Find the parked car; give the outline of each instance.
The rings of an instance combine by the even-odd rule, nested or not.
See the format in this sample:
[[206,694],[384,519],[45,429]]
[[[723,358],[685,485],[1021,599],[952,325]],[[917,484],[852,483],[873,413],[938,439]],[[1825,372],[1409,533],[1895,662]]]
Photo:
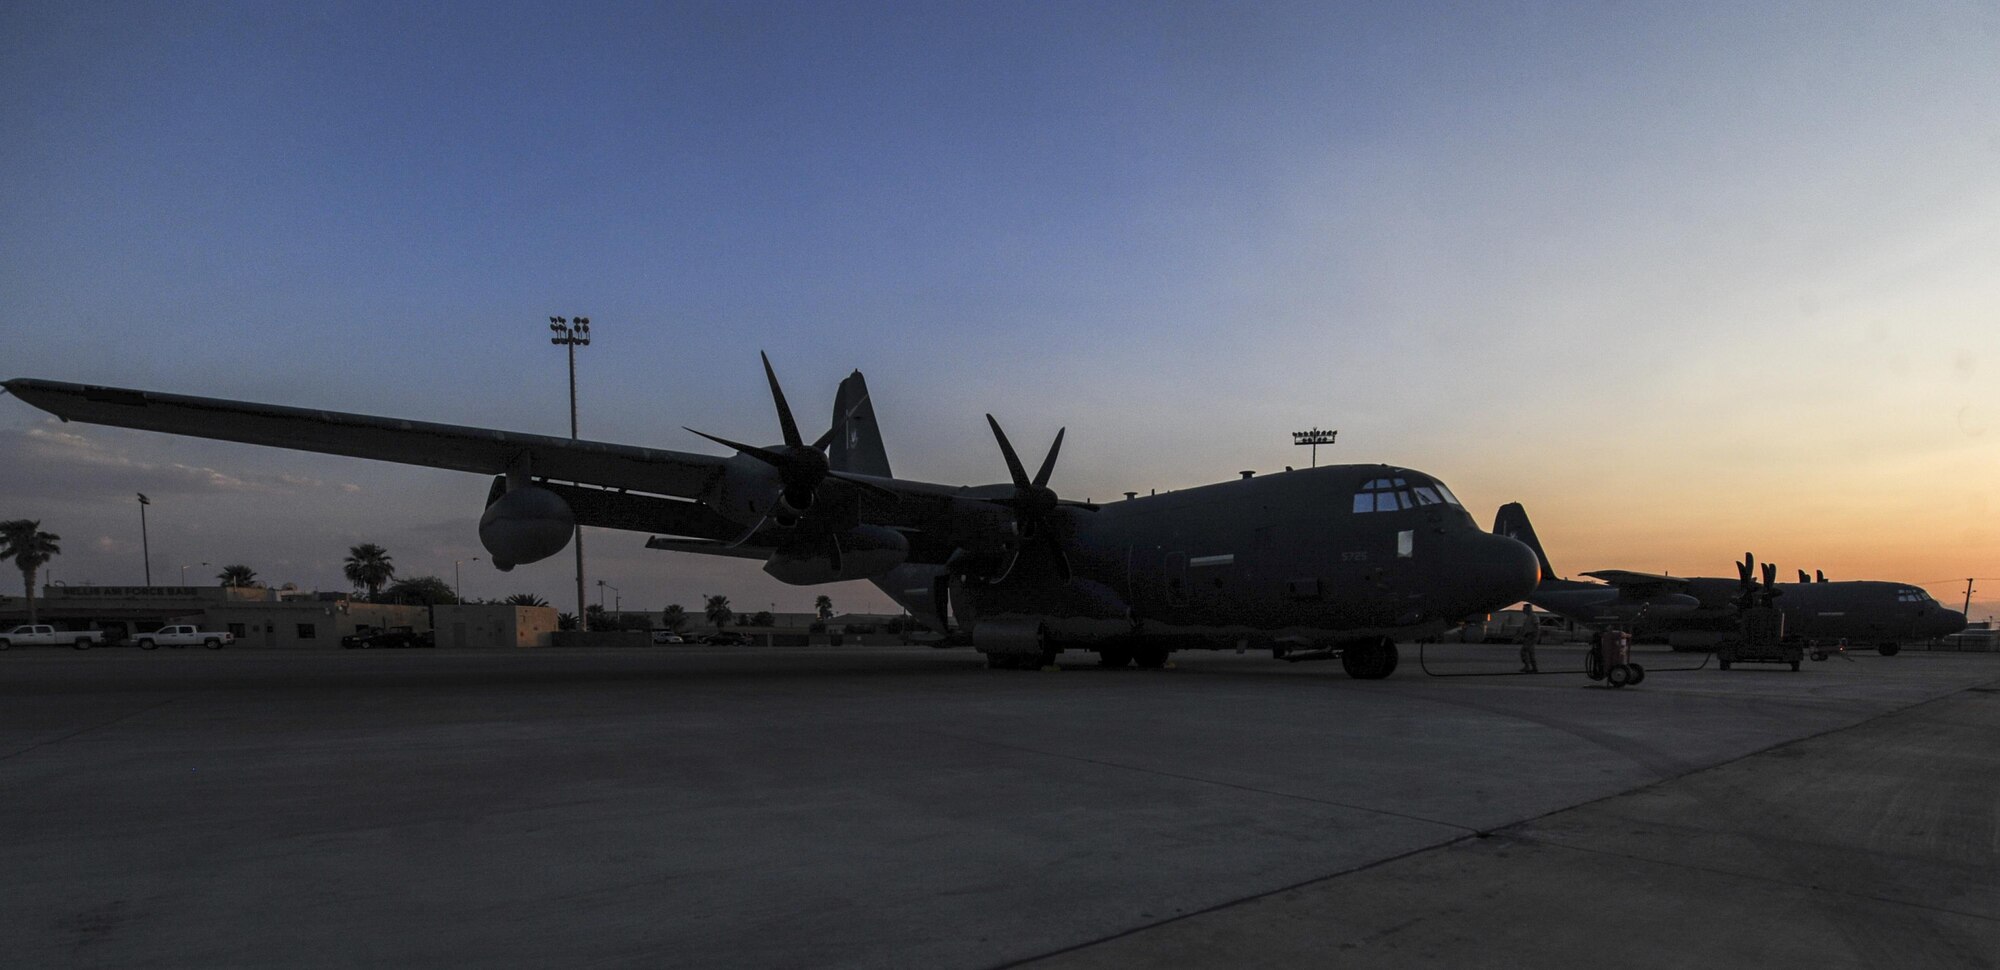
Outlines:
[[753,641],[749,635],[736,632],[718,632],[701,638],[701,642],[710,645],[726,645],[731,646],[750,645]]
[[105,644],[104,635],[101,631],[79,631],[59,630],[48,624],[19,625],[0,634],[0,650],[6,650],[13,646],[69,646],[79,650]]
[[653,630],[651,636],[651,641],[655,644],[678,644],[686,642],[683,637],[671,631],[665,630]]
[[341,647],[345,649],[379,649],[435,647],[434,631],[418,632],[409,627],[394,627],[386,629],[363,629],[341,638]]
[[138,633],[134,639],[140,648],[150,650],[160,646],[179,648],[196,645],[204,646],[213,650],[234,642],[234,635],[226,631],[204,631],[191,623],[164,626],[155,631]]

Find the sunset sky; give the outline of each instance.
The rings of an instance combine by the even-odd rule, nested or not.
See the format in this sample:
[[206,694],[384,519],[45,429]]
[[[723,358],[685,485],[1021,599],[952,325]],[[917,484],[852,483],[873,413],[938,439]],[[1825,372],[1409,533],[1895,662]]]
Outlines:
[[[1316,425],[1341,431],[1321,462],[1389,461],[1439,475],[1487,522],[1501,502],[1525,502],[1559,572],[1620,568],[1725,576],[1745,550],[1792,570],[1921,583],[1955,609],[1975,575],[1974,619],[2000,610],[2000,9],[1987,2],[1823,3],[126,4],[13,2],[0,7],[0,375],[100,383],[556,434],[567,432],[564,355],[547,341],[550,314],[589,315],[595,339],[578,360],[585,437],[714,454],[682,424],[736,439],[779,438],[756,353],[768,351],[809,437],[824,428],[835,384],[853,368],[866,372],[898,475],[955,484],[1007,478],[981,414],[992,411],[1032,462],[1060,426],[1069,430],[1053,485],[1067,498],[1182,487],[1308,463],[1287,432]],[[75,425],[0,399],[0,518],[36,518],[64,540],[50,573],[66,583],[140,581],[137,492],[148,492],[154,581],[210,581],[223,563],[248,563],[265,581],[337,590],[349,545],[380,542],[404,574],[442,574],[473,555],[485,481],[473,476]],[[590,532],[591,570],[632,610],[726,592],[740,609],[805,610],[820,591],[770,581],[752,562],[649,553],[636,533]],[[568,556],[505,574],[467,561],[466,596],[532,592],[573,605]],[[870,586],[832,588],[841,609],[890,609]]]

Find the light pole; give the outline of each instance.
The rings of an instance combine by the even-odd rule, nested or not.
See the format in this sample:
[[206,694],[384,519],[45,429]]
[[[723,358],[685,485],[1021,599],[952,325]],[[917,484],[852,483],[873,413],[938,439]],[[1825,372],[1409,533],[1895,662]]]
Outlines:
[[603,609],[604,590],[608,588],[614,593],[613,604],[613,612],[617,612],[622,606],[622,595],[618,587],[613,586],[600,579],[596,583],[600,592],[600,609]]
[[145,583],[146,587],[151,587],[149,541],[147,536],[146,507],[150,505],[150,499],[143,493],[136,493],[140,508],[142,529],[142,555],[144,559],[144,569]]
[[[576,347],[589,345],[589,319],[585,317],[568,318],[554,316],[549,318],[550,329],[556,335],[551,338],[552,344],[566,346],[568,350],[570,415],[571,439],[578,439],[575,356]],[[577,524],[573,538],[576,559],[577,613],[579,632],[587,632],[589,628],[586,606],[586,592],[581,524]]]
[[1315,426],[1312,430],[1292,433],[1295,446],[1312,446],[1312,466],[1316,469],[1316,457],[1317,445],[1322,444],[1333,445],[1338,431],[1322,431]]
[[197,564],[186,564],[179,567],[181,575],[181,586],[185,587],[186,583],[186,571],[190,566],[195,565],[207,566],[211,564],[207,562],[201,562]]
[[480,561],[481,557],[475,556],[468,559],[459,559],[454,561],[454,596],[463,605],[460,565],[465,561]]

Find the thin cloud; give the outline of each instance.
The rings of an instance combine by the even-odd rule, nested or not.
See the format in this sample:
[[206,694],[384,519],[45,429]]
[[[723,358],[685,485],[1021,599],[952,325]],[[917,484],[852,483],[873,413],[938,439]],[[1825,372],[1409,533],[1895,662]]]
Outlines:
[[[142,460],[93,438],[56,426],[46,425],[20,429],[0,429],[0,495],[27,492],[44,495],[54,492],[76,495],[99,495],[135,490],[168,494],[225,493],[295,494],[318,490],[325,484],[317,478],[298,474],[241,472],[172,462],[162,463]],[[343,485],[342,491],[355,492],[359,488]]]

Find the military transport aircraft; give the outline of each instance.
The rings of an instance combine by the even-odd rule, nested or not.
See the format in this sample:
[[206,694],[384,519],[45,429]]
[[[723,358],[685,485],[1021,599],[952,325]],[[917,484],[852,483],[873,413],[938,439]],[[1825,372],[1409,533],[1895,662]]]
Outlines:
[[1912,585],[1878,581],[1828,582],[1822,573],[1812,582],[1778,583],[1774,565],[1765,563],[1761,588],[1755,583],[1755,560],[1749,554],[1738,566],[1739,577],[1678,577],[1621,570],[1599,570],[1580,574],[1605,581],[1596,583],[1559,579],[1556,575],[1520,502],[1500,507],[1493,532],[1522,541],[1534,550],[1544,577],[1528,602],[1586,625],[1623,629],[1640,638],[1662,638],[1678,649],[1707,649],[1735,629],[1741,609],[1752,603],[1774,607],[1784,614],[1787,637],[1830,643],[1844,639],[1856,645],[1875,644],[1882,655],[1895,655],[1903,641],[1942,637],[1965,628],[1965,615],[1942,606],[1923,590]]
[[1106,665],[1160,666],[1174,649],[1308,645],[1363,680],[1389,676],[1397,664],[1396,637],[1421,637],[1527,596],[1538,578],[1534,554],[1520,542],[1481,531],[1451,492],[1429,474],[1385,465],[1327,466],[1100,504],[1061,499],[1049,485],[1064,433],[1060,432],[1031,477],[996,420],[987,418],[1011,479],[995,486],[950,486],[890,477],[859,373],[836,404],[834,425],[814,442],[803,438],[767,357],[763,365],[780,424],[781,443],[758,446],[688,429],[735,452],[727,457],[290,407],[32,379],[4,382],[15,397],[69,420],[494,475],[478,535],[498,568],[544,559],[564,550],[576,525],[655,533],[654,547],[764,558],[766,572],[792,585],[871,579],[944,625],[947,612],[994,667],[1042,667],[1065,648],[1097,651]]

